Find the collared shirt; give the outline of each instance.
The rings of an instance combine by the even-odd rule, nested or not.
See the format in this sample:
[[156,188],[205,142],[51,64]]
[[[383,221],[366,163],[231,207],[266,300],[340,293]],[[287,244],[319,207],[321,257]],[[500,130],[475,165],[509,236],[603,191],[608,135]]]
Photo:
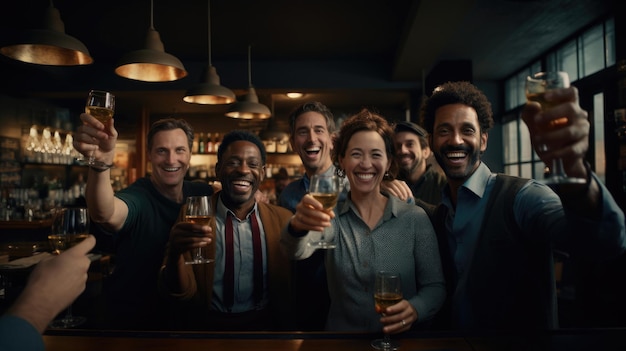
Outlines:
[[[295,212],[296,205],[301,201],[302,197],[308,193],[310,181],[309,175],[305,174],[300,180],[289,183],[281,193],[278,201],[278,205],[288,209],[293,212]],[[349,187],[347,179],[343,178],[342,182],[343,184],[342,188],[343,188],[339,198],[338,204],[345,201]],[[327,171],[322,174],[329,175],[335,174],[336,167],[333,164]]]
[[[602,208],[600,217],[596,221],[580,216],[570,215],[565,211],[558,195],[545,185],[530,179],[517,193],[514,203],[514,217],[523,234],[539,242],[546,242],[558,247],[572,240],[570,226],[574,226],[589,234],[582,243],[598,244],[596,254],[608,249],[605,253],[613,254],[612,250],[619,252],[624,246],[624,225],[623,214],[605,187],[593,176],[601,187]],[[497,176],[482,162],[468,180],[459,188],[456,209],[452,206],[449,189],[444,190],[442,202],[449,210],[445,222],[448,246],[456,269],[459,284],[453,298],[454,321],[462,328],[472,328],[473,314],[482,311],[473,311],[462,282],[471,279],[467,276],[483,223],[487,215],[486,208]],[[616,223],[614,219],[622,217],[619,229],[615,227]],[[587,251],[595,251],[590,244]],[[603,233],[622,233],[617,235]]]
[[[327,317],[326,330],[336,331],[381,332],[380,314],[375,312],[373,300],[375,273],[380,270],[389,270],[398,271],[402,277],[403,297],[418,311],[419,321],[427,321],[433,317],[445,300],[445,286],[436,237],[431,223],[428,217],[420,207],[409,204],[393,196],[389,196],[382,217],[373,230],[364,222],[355,206],[348,197],[343,205],[336,208],[337,215],[332,221],[332,226],[326,229],[326,236],[335,242],[337,248],[326,251],[326,265],[331,306]],[[317,240],[320,233],[312,231],[301,237],[292,236],[286,227],[281,233],[283,245],[294,259],[307,259],[317,249],[306,244],[311,240]]]
[[[219,311],[236,313],[265,308],[268,304],[267,275],[267,248],[264,228],[260,220],[258,221],[260,230],[263,256],[263,275],[264,287],[263,296],[260,306],[257,306],[254,296],[254,277],[252,230],[250,218],[253,214],[259,218],[257,205],[248,213],[244,219],[240,219],[224,205],[220,197],[218,201],[216,215],[216,231],[215,236],[216,248],[215,265],[215,276],[213,286],[213,293],[214,297],[211,302],[211,309]],[[232,213],[234,257],[234,303],[231,310],[227,309],[223,302],[223,280],[225,269],[225,221],[228,213]]]

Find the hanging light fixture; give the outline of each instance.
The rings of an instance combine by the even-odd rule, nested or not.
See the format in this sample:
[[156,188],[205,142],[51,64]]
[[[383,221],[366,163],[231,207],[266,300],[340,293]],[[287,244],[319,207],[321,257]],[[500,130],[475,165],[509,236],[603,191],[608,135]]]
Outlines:
[[147,33],[145,41],[145,49],[133,51],[125,55],[120,61],[115,71],[116,74],[125,78],[141,81],[152,82],[161,82],[174,81],[185,77],[187,73],[181,61],[174,56],[169,54],[164,51],[164,46],[160,38],[159,33],[155,30],[153,22],[153,0],[151,0],[150,26]]
[[232,104],[225,115],[229,117],[243,119],[266,119],[270,117],[271,113],[268,107],[260,103],[259,102],[254,88],[251,81],[251,47],[248,45],[248,86],[249,84],[248,92],[244,97],[242,101],[238,101]]
[[15,43],[0,48],[0,53],[12,59],[28,63],[43,65],[60,66],[69,66],[86,65],[90,64],[94,61],[85,45],[77,39],[69,35],[65,34],[65,28],[59,12],[54,6],[52,0],[44,16],[44,29],[35,29],[24,32],[15,40]]
[[208,65],[206,69],[203,82],[196,85],[189,89],[183,98],[184,102],[200,104],[229,104],[235,101],[236,99],[235,93],[220,84],[220,79],[216,72],[216,68],[212,65],[211,58],[211,23],[210,0],[208,2]]

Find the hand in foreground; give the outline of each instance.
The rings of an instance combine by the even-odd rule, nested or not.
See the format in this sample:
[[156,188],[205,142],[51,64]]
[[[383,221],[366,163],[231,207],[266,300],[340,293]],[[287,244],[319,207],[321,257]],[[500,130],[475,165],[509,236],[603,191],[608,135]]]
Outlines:
[[398,198],[406,202],[410,197],[413,197],[413,194],[406,182],[400,180],[394,179],[395,180],[383,181],[381,183],[381,191],[385,192]]
[[74,136],[73,147],[86,157],[93,156],[98,160],[111,164],[114,157],[115,146],[118,135],[117,131],[114,127],[114,120],[112,119],[105,124],[102,123],[92,116],[86,113],[82,113],[80,117],[83,123],[82,125],[78,127]]
[[589,146],[589,137],[590,125],[587,112],[580,107],[578,101],[578,90],[574,87],[560,89],[556,89],[546,92],[545,97],[548,102],[554,103],[557,105],[543,112],[537,102],[528,102],[522,111],[522,118],[528,127],[531,137],[531,142],[535,150],[544,163],[550,165],[553,158],[562,158],[565,171],[569,176],[586,178],[586,170],[584,164],[584,158]]
[[380,321],[384,325],[383,330],[384,333],[394,334],[409,330],[414,322],[418,320],[418,314],[414,307],[405,299],[396,304],[388,307],[383,311]]
[[331,227],[331,219],[336,216],[332,210],[328,211],[324,210],[323,205],[309,194],[306,194],[296,206],[296,210],[294,215],[290,221],[290,225],[292,230],[300,232],[303,231],[323,231],[325,227]]
[[74,301],[85,289],[87,274],[91,261],[86,255],[95,245],[95,237],[91,235],[80,243],[57,256],[41,261],[30,275],[26,287],[9,310],[8,313],[25,319],[35,327],[40,333],[44,331],[51,320]]
[[211,226],[207,225],[194,224],[189,222],[177,222],[172,228],[170,234],[170,259],[174,259],[175,263],[184,253],[199,247],[203,247],[208,245],[213,241],[214,235]]

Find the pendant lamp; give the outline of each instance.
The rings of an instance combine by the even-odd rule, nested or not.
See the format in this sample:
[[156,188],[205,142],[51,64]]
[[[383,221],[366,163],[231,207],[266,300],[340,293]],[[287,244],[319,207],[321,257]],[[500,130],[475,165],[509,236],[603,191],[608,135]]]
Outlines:
[[44,17],[44,29],[35,29],[27,31],[19,35],[15,41],[16,42],[0,48],[0,53],[12,59],[28,63],[43,65],[58,66],[69,66],[86,65],[90,64],[94,61],[85,45],[77,39],[69,35],[65,34],[65,28],[59,12],[54,6],[51,0]]
[[268,107],[260,103],[259,102],[254,88],[251,82],[251,47],[248,45],[248,93],[244,96],[242,101],[238,101],[230,105],[229,109],[225,115],[232,118],[247,119],[266,119],[270,117],[271,113]]
[[235,101],[236,97],[233,91],[225,87],[220,85],[220,79],[216,72],[216,68],[212,65],[211,58],[211,23],[210,0],[208,2],[208,65],[206,69],[203,82],[191,87],[183,98],[184,102],[199,104],[229,104]]
[[169,54],[164,51],[164,47],[159,34],[155,29],[153,23],[153,1],[151,1],[150,26],[146,36],[144,49],[133,51],[123,56],[114,72],[122,77],[134,80],[149,82],[165,82],[178,80],[185,77],[187,73],[181,61],[174,56]]

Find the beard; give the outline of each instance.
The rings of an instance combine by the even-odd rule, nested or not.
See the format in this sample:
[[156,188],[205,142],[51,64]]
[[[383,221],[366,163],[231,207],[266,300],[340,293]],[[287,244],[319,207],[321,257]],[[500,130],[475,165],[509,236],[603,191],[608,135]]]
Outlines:
[[423,158],[418,158],[416,155],[415,157],[410,164],[400,165],[399,163],[399,176],[403,179],[409,179],[411,175],[419,169],[425,161],[425,159]]
[[[439,149],[439,151],[434,153],[437,161],[449,180],[463,180],[468,178],[476,168],[480,161],[481,151],[471,147],[461,146],[463,147],[443,147]],[[466,158],[467,162],[462,165],[451,165],[448,158],[445,155],[450,152],[464,152],[467,154]]]

